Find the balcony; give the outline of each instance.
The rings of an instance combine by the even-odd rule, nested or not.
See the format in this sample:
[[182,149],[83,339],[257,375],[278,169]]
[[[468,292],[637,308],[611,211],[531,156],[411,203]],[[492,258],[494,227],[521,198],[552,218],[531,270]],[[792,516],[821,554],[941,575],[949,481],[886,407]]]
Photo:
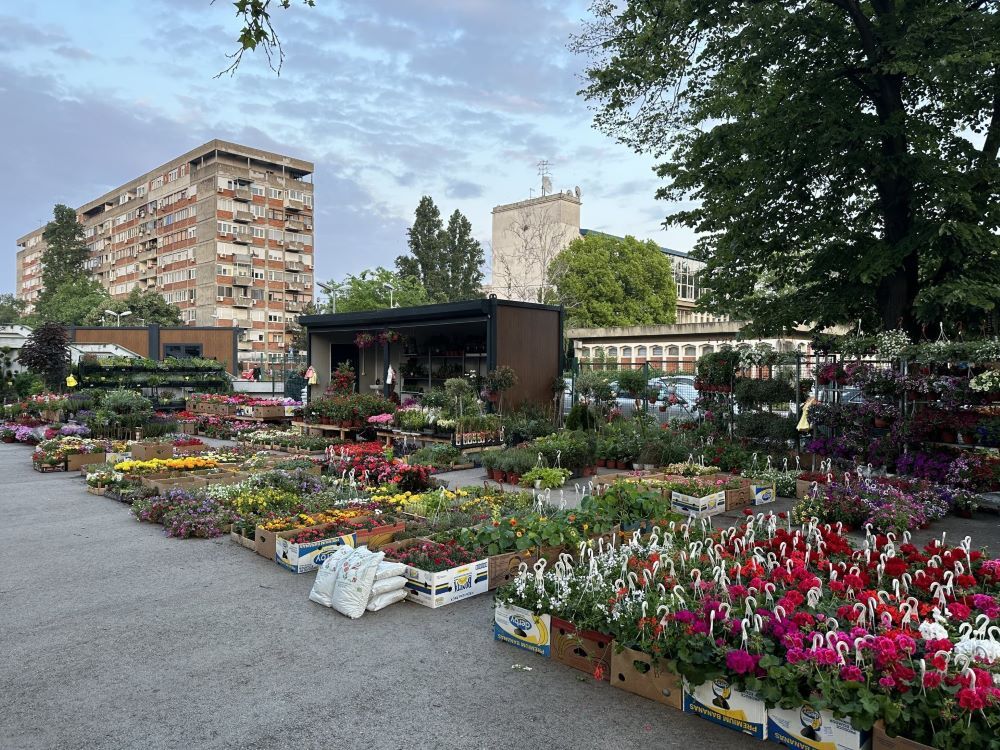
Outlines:
[[285,210],[296,211],[302,211],[304,207],[303,201],[299,200],[291,199],[286,197],[283,203]]
[[252,279],[249,273],[238,273],[232,277],[232,284],[235,286],[239,286],[248,287],[252,285]]
[[239,244],[248,245],[252,243],[252,238],[250,234],[246,233],[240,233],[236,234],[230,235],[230,241]]
[[233,297],[232,306],[234,307],[249,308],[252,304],[252,300],[250,296],[244,295],[236,295]]
[[285,328],[286,332],[297,332],[301,330],[300,324],[296,321],[285,321]]
[[253,351],[253,342],[246,340],[238,340],[238,351]]
[[286,311],[289,312],[301,313],[303,309],[302,303],[295,301],[286,301],[284,306]]
[[297,241],[290,241],[286,243],[286,248],[290,251],[297,252],[301,252],[304,248],[304,243]]
[[285,263],[285,270],[292,272],[302,272],[304,269],[303,264],[299,262],[290,262]]
[[243,202],[251,202],[252,196],[250,189],[247,187],[239,187],[234,189],[234,199]]
[[304,223],[297,218],[288,217],[285,221],[285,228],[288,230],[298,232],[304,231],[305,227]]
[[288,281],[290,282],[286,282],[286,289],[292,291],[303,291],[305,286],[300,282],[294,282]]
[[239,209],[235,209],[233,216],[233,220],[240,223],[250,223],[254,221],[254,215],[249,211]]

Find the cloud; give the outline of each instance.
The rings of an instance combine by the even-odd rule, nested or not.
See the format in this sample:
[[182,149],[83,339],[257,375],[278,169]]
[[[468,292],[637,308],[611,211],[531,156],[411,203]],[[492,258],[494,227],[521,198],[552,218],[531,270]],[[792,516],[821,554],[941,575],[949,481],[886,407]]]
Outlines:
[[450,183],[446,190],[446,196],[453,199],[462,199],[477,198],[482,196],[484,191],[482,186],[468,181],[458,180]]

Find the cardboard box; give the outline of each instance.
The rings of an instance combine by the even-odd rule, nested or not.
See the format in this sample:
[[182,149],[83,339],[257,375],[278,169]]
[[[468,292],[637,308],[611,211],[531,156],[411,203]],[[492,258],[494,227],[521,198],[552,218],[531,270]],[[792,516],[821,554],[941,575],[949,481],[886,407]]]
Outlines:
[[133,459],[139,461],[146,461],[156,459],[168,459],[173,458],[173,447],[171,443],[135,443],[129,448]]
[[728,511],[736,510],[750,505],[752,498],[749,484],[744,482],[741,487],[734,489],[725,489],[725,510]]
[[726,491],[716,492],[699,498],[672,491],[671,496],[671,510],[684,515],[702,518],[722,513],[726,510]]
[[240,545],[251,550],[255,550],[255,540],[244,536],[240,533],[234,530],[230,530],[230,536],[231,540]]
[[773,708],[768,710],[768,739],[795,749],[828,750],[871,750],[872,742],[872,731],[864,732],[854,729],[849,718],[838,719],[828,710],[819,711],[807,705],[792,709]]
[[656,665],[650,655],[640,651],[624,648],[620,652],[616,648],[612,648],[610,680],[612,686],[671,707],[679,710],[683,710],[683,681],[681,677]]
[[292,531],[279,532],[275,541],[275,562],[294,573],[304,573],[316,570],[321,566],[323,561],[338,547],[343,545],[356,546],[356,539],[354,534],[330,537],[315,541],[299,544],[291,542],[290,538],[300,533],[302,529],[290,530]]
[[207,484],[203,478],[190,476],[183,476],[179,477],[172,477],[164,479],[153,480],[150,485],[154,491],[161,495],[175,489],[192,490],[205,487]]
[[612,647],[613,642],[611,636],[592,631],[579,630],[570,623],[559,618],[551,617],[551,645],[550,656],[554,660],[595,677],[600,673],[604,681],[609,681]]
[[761,485],[751,484],[749,487],[753,506],[769,504],[775,502],[777,498],[776,486],[774,484],[768,485]]
[[685,713],[691,713],[723,726],[748,734],[760,740],[767,739],[767,713],[766,704],[750,691],[741,691],[734,687],[725,678],[719,678],[694,687],[685,679],[683,709]]
[[275,560],[276,539],[279,532],[268,531],[259,526],[257,526],[254,540],[254,548],[256,553],[270,560]]
[[514,578],[521,563],[526,563],[530,569],[538,559],[538,552],[537,548],[516,551],[488,557],[488,589],[492,590],[507,583]]
[[[796,479],[796,499],[802,499],[811,494],[813,482],[799,479]],[[819,484],[819,492],[822,493],[824,488],[824,484]]]
[[405,530],[405,523],[401,521],[396,523],[383,525],[373,530],[365,530],[356,532],[357,546],[366,545],[371,551],[377,551],[393,541],[396,534]]
[[513,606],[504,606],[498,603],[495,608],[494,629],[494,640],[501,641],[546,657],[550,656],[551,632],[551,617],[546,614],[540,616],[524,608]]
[[901,736],[895,737],[887,736],[883,720],[879,720],[874,724],[872,750],[934,750],[931,747]]
[[432,608],[440,607],[487,592],[488,588],[488,559],[484,558],[465,565],[438,572],[432,572],[408,566],[404,575],[407,579],[408,600]]
[[80,471],[83,467],[98,464],[102,464],[106,462],[106,453],[92,453],[88,454],[74,454],[67,456],[67,471]]

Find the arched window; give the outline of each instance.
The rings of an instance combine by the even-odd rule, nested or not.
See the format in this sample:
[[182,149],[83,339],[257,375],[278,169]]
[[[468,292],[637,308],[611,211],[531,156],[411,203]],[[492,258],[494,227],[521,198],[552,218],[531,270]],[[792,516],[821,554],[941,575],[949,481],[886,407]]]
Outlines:
[[684,356],[687,357],[692,357],[692,358],[697,356],[697,351],[696,347],[692,345],[684,346]]
[[678,346],[669,346],[668,349],[668,356],[673,357],[680,357],[680,351]]
[[580,357],[584,359],[590,359],[590,347],[582,347],[581,350]]
[[636,349],[636,357],[641,357],[645,358],[647,355],[647,347],[643,346],[638,346]]
[[632,358],[632,347],[628,346],[623,346],[621,352],[621,358]]
[[593,350],[593,354],[595,359],[600,359],[604,357],[605,353],[603,347],[595,347]]
[[704,354],[709,353],[713,353],[714,351],[714,346],[707,344],[708,345],[703,345],[701,348],[701,353]]
[[609,346],[606,351],[606,355],[608,359],[617,359],[618,355],[617,347],[613,346]]
[[652,357],[663,357],[663,347],[658,345],[652,347]]

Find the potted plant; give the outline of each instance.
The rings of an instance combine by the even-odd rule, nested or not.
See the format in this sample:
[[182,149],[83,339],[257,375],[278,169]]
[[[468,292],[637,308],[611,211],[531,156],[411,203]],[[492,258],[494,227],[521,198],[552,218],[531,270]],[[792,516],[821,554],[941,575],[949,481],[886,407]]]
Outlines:
[[953,490],[953,507],[956,515],[963,518],[972,518],[974,513],[978,508],[980,503],[980,499],[979,495],[967,489],[961,488]]
[[544,489],[561,487],[569,477],[570,472],[566,469],[542,467],[538,466],[531,469],[520,477],[519,485],[527,487],[533,486],[536,489]]

